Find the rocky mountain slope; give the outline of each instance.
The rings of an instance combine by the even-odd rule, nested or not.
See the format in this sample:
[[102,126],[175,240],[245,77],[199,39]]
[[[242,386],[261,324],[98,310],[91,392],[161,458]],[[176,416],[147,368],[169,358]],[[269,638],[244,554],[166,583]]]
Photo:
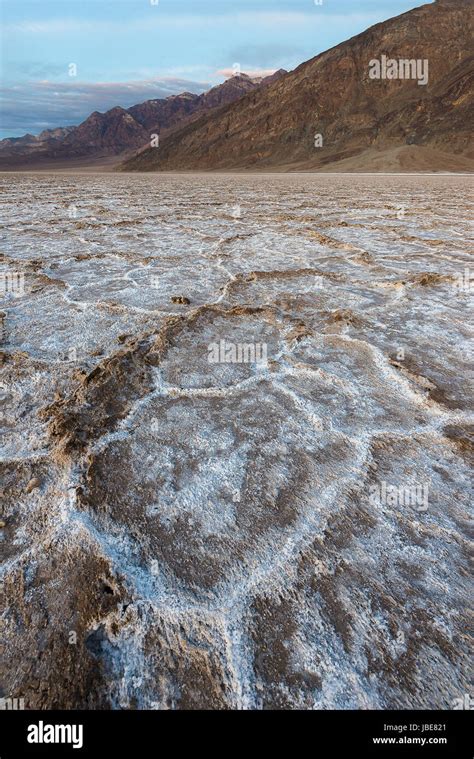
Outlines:
[[[438,0],[375,26],[307,62],[264,89],[250,92],[243,98],[173,132],[160,146],[159,150],[149,149],[124,163],[125,170],[290,169],[323,169],[373,150],[381,155],[404,146],[413,146],[410,152],[413,169],[421,162],[424,169],[429,148],[429,169],[459,170],[460,166],[474,170],[474,147],[472,139],[472,125],[474,121],[472,24],[474,7],[471,0]],[[370,63],[375,59],[380,61],[384,55],[389,59],[419,61],[420,67],[427,66],[428,82],[420,85],[417,79],[375,79],[370,77]],[[378,170],[384,170],[384,160],[377,162]],[[363,168],[363,159],[355,169]]]
[[62,127],[50,130],[45,130],[38,135],[27,134],[21,137],[10,138],[6,138],[0,141],[0,165],[2,161],[13,162],[27,160],[32,157],[47,150],[51,150],[54,146],[59,144],[75,127]]
[[0,140],[0,168],[22,167],[26,164],[48,162],[66,163],[71,160],[83,157],[94,159],[118,155],[131,151],[135,152],[150,142],[150,135],[154,133],[165,134],[175,127],[199,118],[213,109],[232,103],[247,93],[254,91],[274,81],[287,72],[283,70],[263,79],[255,79],[243,73],[232,77],[223,83],[200,95],[187,92],[164,99],[150,100],[127,109],[116,107],[104,113],[94,112],[78,126],[44,131],[38,136],[26,135],[20,138]]

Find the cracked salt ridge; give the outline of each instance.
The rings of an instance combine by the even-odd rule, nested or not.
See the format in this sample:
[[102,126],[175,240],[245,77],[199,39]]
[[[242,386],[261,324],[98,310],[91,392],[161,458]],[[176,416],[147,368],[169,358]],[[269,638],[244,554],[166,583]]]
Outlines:
[[[126,439],[129,431],[133,428],[135,417],[142,411],[157,397],[221,397],[239,392],[264,379],[271,378],[275,387],[288,395],[299,410],[303,412],[315,429],[322,429],[321,419],[312,413],[310,405],[278,380],[288,376],[310,375],[308,370],[283,370],[277,375],[270,375],[264,371],[235,385],[222,388],[180,388],[172,387],[162,381],[161,372],[156,370],[156,390],[149,395],[137,401],[126,418],[119,425],[119,429],[115,432],[106,434],[96,442],[89,452],[93,454],[104,449],[112,442]],[[139,589],[139,597],[157,602],[160,594],[156,592],[156,583],[152,582],[154,593],[150,593],[149,583],[143,583],[143,577],[149,577],[149,572],[135,569],[132,573],[130,564],[124,564],[122,552],[115,552],[106,551],[109,556],[119,556],[118,570],[130,578],[131,574],[137,578],[137,572],[142,581],[135,588],[135,592]],[[388,367],[382,353],[373,349],[380,369],[391,381],[395,381],[410,399],[421,405],[427,405],[405,379],[397,375],[394,369]],[[386,434],[408,436],[402,429],[399,434],[393,430],[372,429],[366,435],[364,440],[352,438],[352,444],[361,446],[364,458],[367,454],[369,441],[376,435]],[[438,426],[460,418],[443,411],[435,406],[431,410],[434,416],[438,416]],[[234,595],[231,588],[225,587],[221,594],[217,593],[218,601],[211,607],[214,612],[223,599],[231,597],[234,604]],[[76,519],[90,526],[92,523],[89,517],[76,515]],[[420,431],[426,434],[429,430],[420,426]],[[101,544],[104,549],[106,544],[102,535]],[[93,527],[95,537],[101,533]],[[168,600],[173,593],[167,593]],[[285,557],[281,563],[285,564]]]
[[[242,645],[241,651],[243,652],[240,656],[240,669],[242,681],[245,680],[243,673],[244,669],[247,674],[247,683],[254,679],[254,676],[251,663],[250,654],[244,651],[246,644],[245,638],[246,637],[239,625],[241,619],[244,615],[242,609],[246,604],[248,597],[244,594],[242,602],[243,606],[239,609],[239,613],[236,622],[237,627],[233,630],[233,637],[242,637],[241,645]],[[249,240],[240,243],[233,242],[232,244],[227,246],[226,264],[228,261],[228,257],[237,256],[242,253],[245,264],[244,270],[247,270],[247,262],[249,247]],[[283,570],[280,584],[276,583],[280,589],[285,588],[285,584],[287,581],[289,571],[294,564],[295,558],[298,554],[301,548],[297,546],[294,551],[288,558],[289,564],[286,564],[283,560]],[[342,251],[339,253],[326,251],[326,261],[334,266],[339,266],[344,270],[344,257],[348,255]],[[303,262],[307,260],[306,256],[294,255],[291,258],[281,251],[277,253],[277,258],[282,262],[278,264],[285,266],[285,260],[287,265],[290,260],[298,262],[298,267]],[[308,246],[300,238],[295,246],[301,245],[308,250],[311,259],[317,258],[312,253],[318,253],[319,257],[324,250],[323,246],[313,244],[310,242]],[[294,403],[299,404],[300,410],[304,410],[307,411],[310,406],[299,398],[299,396],[286,388],[285,391],[288,397],[291,397]],[[125,682],[124,685],[125,702],[127,699],[127,694],[132,691],[136,692],[136,688],[131,681],[134,676],[130,670],[125,677],[125,680],[129,680],[130,689]],[[178,392],[181,397],[192,395],[198,397],[203,393],[198,388],[191,391],[180,388]],[[337,284],[331,288],[331,295],[334,300],[334,307],[337,307],[337,298],[340,297],[338,291],[339,288]],[[455,415],[450,412],[448,415],[451,420],[455,419],[463,421],[467,420],[467,416],[462,414]],[[285,234],[279,236],[279,239],[286,245],[291,245],[296,241],[293,241]],[[248,261],[251,270],[258,269],[261,263],[261,259],[259,258],[254,262]],[[143,595],[146,597],[146,587],[150,578],[145,572],[144,576],[140,575],[140,582],[145,582],[145,587]],[[141,671],[140,670],[146,660],[138,656],[135,670]],[[308,420],[312,421],[314,427],[317,428],[318,418],[314,416],[310,410],[309,412]],[[252,386],[252,378],[238,384],[244,388]],[[140,648],[139,641],[137,641],[137,645],[128,648],[129,654],[132,650],[136,653],[140,653],[139,648]],[[274,265],[275,263],[275,251],[269,250],[268,253],[269,258]],[[270,553],[268,560],[270,568],[274,565],[274,558],[271,554],[271,549],[266,553]],[[114,540],[113,535],[102,535],[100,539],[108,541]],[[282,372],[272,376],[277,381],[278,376],[288,376],[290,372]],[[233,390],[225,390],[224,393],[220,393],[221,398],[231,394]],[[168,573],[172,583],[176,587],[177,579],[172,577],[172,573]],[[258,255],[258,245],[250,248]],[[252,698],[247,698],[247,701],[241,703],[255,703]],[[386,433],[393,435],[395,431],[392,429],[387,429]],[[204,396],[209,395],[209,388],[204,388]],[[134,411],[138,414],[141,407],[139,403]],[[301,372],[300,376],[311,377],[305,372]],[[346,292],[341,292],[341,296],[345,299],[347,297]],[[250,685],[247,689],[247,693],[251,693],[252,689]],[[297,532],[293,534],[292,539],[296,540]],[[268,206],[269,210],[273,210],[271,202]],[[431,407],[431,411],[434,412],[437,407]],[[119,552],[119,560],[124,555]],[[152,594],[155,590],[155,584],[151,590]],[[143,399],[145,406],[146,404],[147,398]],[[183,280],[183,288],[187,285]],[[315,227],[317,230],[317,221],[315,221]],[[281,386],[279,388],[283,393],[283,387]],[[257,589],[253,588],[252,591],[255,593]],[[324,232],[329,234],[328,230],[324,230]],[[390,368],[390,372],[394,372],[394,370]],[[128,567],[128,571],[132,569],[132,567]],[[441,419],[438,419],[439,423],[441,424]],[[274,268],[272,265],[267,268]],[[221,295],[217,297],[221,300]],[[410,259],[410,265],[413,263]],[[288,545],[292,544],[290,540]],[[370,245],[368,245],[369,250],[370,252]],[[51,193],[55,193],[53,189]],[[276,238],[272,237],[272,241]],[[185,599],[183,595],[181,599]],[[226,271],[227,275],[230,272]],[[346,267],[347,265],[347,258],[346,260]],[[390,378],[391,374],[387,377]],[[353,244],[354,240],[351,241]]]

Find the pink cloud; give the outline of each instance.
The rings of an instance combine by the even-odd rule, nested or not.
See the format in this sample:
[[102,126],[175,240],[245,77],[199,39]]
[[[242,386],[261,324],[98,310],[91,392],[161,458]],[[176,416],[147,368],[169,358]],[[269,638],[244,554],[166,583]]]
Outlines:
[[[241,73],[245,74],[252,78],[263,78],[272,75],[276,70],[275,68],[269,69],[246,69],[245,67],[241,67]],[[233,68],[227,68],[225,69],[221,69],[215,72],[218,75],[227,78],[231,77],[236,74],[236,70]]]

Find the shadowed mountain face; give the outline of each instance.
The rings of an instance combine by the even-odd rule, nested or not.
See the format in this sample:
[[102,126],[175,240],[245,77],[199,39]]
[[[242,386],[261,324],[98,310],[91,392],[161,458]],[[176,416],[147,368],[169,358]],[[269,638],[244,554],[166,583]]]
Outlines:
[[213,109],[232,103],[247,93],[258,89],[287,73],[282,70],[262,80],[256,80],[244,74],[236,76],[200,95],[185,93],[163,99],[150,100],[127,109],[116,107],[104,113],[94,112],[78,126],[44,131],[38,136],[26,135],[22,137],[0,141],[0,167],[24,166],[31,163],[52,162],[65,163],[69,160],[83,157],[97,159],[136,151],[150,143],[151,134],[159,133],[161,138],[172,129],[199,118]]
[[[474,122],[472,32],[473,8],[471,0],[438,0],[380,24],[312,59],[264,89],[252,91],[243,98],[173,132],[157,149],[150,148],[124,163],[126,170],[221,169],[310,169],[335,167],[347,170],[363,168],[365,152],[374,170],[385,170],[384,161],[375,161],[373,155],[389,154],[395,168],[412,168],[457,170],[474,168],[474,150],[470,126]],[[396,60],[395,69],[389,60]]]

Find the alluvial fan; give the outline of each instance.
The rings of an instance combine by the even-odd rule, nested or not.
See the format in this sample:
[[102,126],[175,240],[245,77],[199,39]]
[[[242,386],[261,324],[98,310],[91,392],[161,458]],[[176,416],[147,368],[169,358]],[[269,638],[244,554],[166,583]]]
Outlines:
[[467,618],[472,448],[472,329],[468,326],[473,287],[469,270],[469,220],[474,213],[469,177],[121,175],[29,175],[2,176],[1,377],[3,514],[1,529],[4,660],[0,696],[25,699],[26,708],[261,709],[449,708],[469,690]]

